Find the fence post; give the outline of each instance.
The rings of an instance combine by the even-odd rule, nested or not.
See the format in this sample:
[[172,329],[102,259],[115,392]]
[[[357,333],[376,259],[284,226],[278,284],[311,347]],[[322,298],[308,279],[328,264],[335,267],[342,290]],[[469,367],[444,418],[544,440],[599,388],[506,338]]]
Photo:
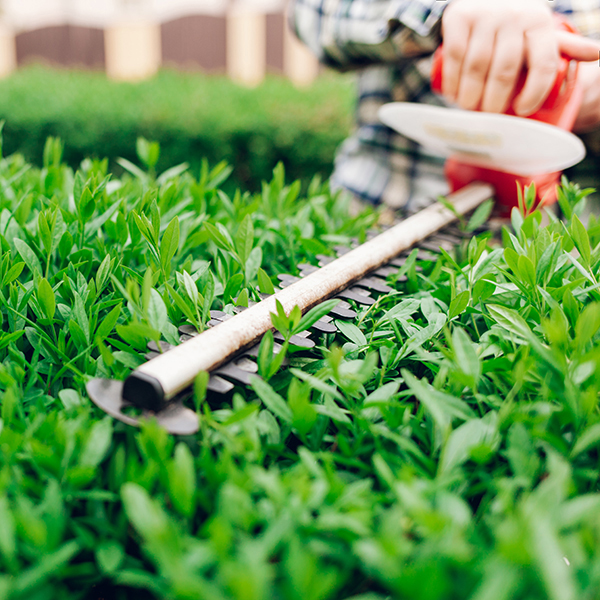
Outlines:
[[0,19],[0,78],[6,77],[16,69],[17,63],[16,40],[14,30],[2,19]]
[[258,85],[265,78],[266,68],[266,15],[244,8],[232,8],[227,15],[227,73],[231,79],[243,85],[252,86]]
[[127,18],[108,26],[105,30],[105,46],[106,70],[108,77],[118,80],[140,80],[153,76],[159,70],[162,60],[161,37],[161,25],[148,19]]
[[320,67],[318,60],[306,46],[301,42],[297,38],[288,26],[287,14],[284,23],[284,72],[287,78],[291,80],[296,86],[301,87],[310,85],[318,76]]

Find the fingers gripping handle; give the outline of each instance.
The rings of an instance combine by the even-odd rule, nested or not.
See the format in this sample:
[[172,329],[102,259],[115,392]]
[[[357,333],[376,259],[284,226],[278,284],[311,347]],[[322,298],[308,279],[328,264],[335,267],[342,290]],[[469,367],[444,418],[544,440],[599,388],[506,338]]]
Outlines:
[[[578,63],[565,56],[560,56],[556,79],[551,91],[540,109],[528,117],[540,121],[555,125],[567,130],[571,130],[578,111],[580,100],[576,92]],[[431,87],[434,92],[442,93],[443,49],[443,44],[438,47],[434,54],[431,72]],[[513,108],[513,102],[520,94],[527,78],[527,71],[524,67],[517,82],[509,103],[509,107],[505,112],[510,115],[516,114]],[[576,29],[562,15],[555,15],[557,28],[572,33],[577,33]]]

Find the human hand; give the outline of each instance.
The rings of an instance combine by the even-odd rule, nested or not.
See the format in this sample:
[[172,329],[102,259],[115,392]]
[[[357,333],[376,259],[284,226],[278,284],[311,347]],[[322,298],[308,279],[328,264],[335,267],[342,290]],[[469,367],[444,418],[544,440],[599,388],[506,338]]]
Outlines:
[[527,78],[523,89],[513,105],[518,116],[526,116],[537,111],[546,99],[553,86],[557,73],[559,57],[561,53],[580,61],[595,61],[599,58],[600,43],[557,29],[553,14],[546,0],[503,0],[499,2],[476,0],[453,0],[444,13],[442,20],[442,34],[444,46],[442,89],[444,96],[464,109],[501,113],[506,109],[523,66],[528,68]]
[[583,100],[576,120],[573,128],[575,132],[582,133],[597,128],[600,124],[600,69],[597,64],[593,63],[579,64],[578,77],[578,84],[583,88]]

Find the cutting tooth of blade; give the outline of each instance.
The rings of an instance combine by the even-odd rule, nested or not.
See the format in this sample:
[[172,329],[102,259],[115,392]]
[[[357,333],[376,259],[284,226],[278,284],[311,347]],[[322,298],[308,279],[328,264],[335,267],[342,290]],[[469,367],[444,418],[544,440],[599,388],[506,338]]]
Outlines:
[[360,304],[367,305],[371,305],[375,304],[376,300],[369,295],[366,291],[360,288],[353,287],[342,291],[335,296],[353,300]]
[[182,325],[178,328],[178,330],[181,335],[185,335],[193,337],[193,336],[198,335],[198,332],[194,326],[190,324],[187,323]]
[[324,266],[336,260],[335,257],[330,256],[321,254],[317,255],[316,256],[320,266]]
[[355,285],[359,287],[363,287],[367,289],[382,293],[392,293],[395,291],[392,287],[388,286],[385,282],[375,277],[364,277],[356,282]]
[[434,252],[439,253],[440,248],[448,252],[454,249],[455,244],[443,239],[436,239],[432,238],[426,240],[420,244],[420,248],[426,250],[430,250]]
[[241,369],[250,373],[258,373],[258,367],[257,363],[251,360],[246,356],[242,355],[242,356],[233,360],[234,365]]
[[327,321],[323,318],[319,319],[313,326],[313,328],[323,333],[336,333],[338,330],[334,323],[332,321],[331,317],[329,317],[329,321]]
[[221,394],[225,394],[231,391],[235,387],[232,383],[216,375],[211,374],[208,381],[207,388],[210,392]]
[[339,245],[333,247],[334,251],[335,251],[337,256],[340,257],[350,252],[353,249],[346,246]]
[[173,345],[168,343],[165,341],[160,341],[160,351],[159,346],[156,341],[152,340],[152,341],[148,342],[147,347],[151,352],[160,353],[168,352],[170,350],[174,347]]
[[256,377],[258,376],[245,370],[240,368],[232,362],[228,362],[214,370],[212,372],[220,376],[228,378],[245,385],[250,385],[252,375]]

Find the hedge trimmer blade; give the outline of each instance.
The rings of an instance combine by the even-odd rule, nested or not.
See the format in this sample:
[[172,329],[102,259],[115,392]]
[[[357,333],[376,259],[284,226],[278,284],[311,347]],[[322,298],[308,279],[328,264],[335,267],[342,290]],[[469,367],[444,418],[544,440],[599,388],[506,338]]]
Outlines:
[[[376,302],[370,292],[385,293],[393,291],[382,278],[400,268],[406,258],[398,255],[416,245],[425,253],[443,246],[450,248],[460,241],[460,237],[440,235],[427,243],[427,238],[456,219],[459,215],[468,213],[494,194],[492,188],[484,184],[473,184],[447,198],[454,206],[454,211],[438,202],[353,249],[338,248],[338,258],[320,257],[320,268],[312,265],[300,265],[302,278],[284,274],[279,276],[281,289],[246,308],[236,307],[238,314],[230,315],[220,311],[211,311],[210,328],[198,335],[188,324],[179,329],[183,343],[177,346],[149,344],[149,361],[134,370],[124,382],[96,379],[88,382],[87,391],[93,402],[110,415],[130,425],[138,425],[140,418],[155,416],[160,424],[173,434],[192,434],[198,430],[198,419],[194,412],[183,405],[184,399],[191,394],[191,386],[200,371],[210,372],[207,390],[225,394],[233,388],[232,382],[247,385],[258,370],[255,362],[261,337],[271,328],[271,313],[276,312],[276,301],[280,302],[287,315],[297,305],[302,313],[332,297],[341,300],[330,312],[339,318],[354,318],[356,314],[348,300],[360,305],[370,306]],[[321,333],[333,333],[337,330],[327,314],[312,325],[312,329]],[[310,330],[291,337],[290,344],[309,349],[316,344],[309,338]],[[276,331],[274,341],[284,341]]]

